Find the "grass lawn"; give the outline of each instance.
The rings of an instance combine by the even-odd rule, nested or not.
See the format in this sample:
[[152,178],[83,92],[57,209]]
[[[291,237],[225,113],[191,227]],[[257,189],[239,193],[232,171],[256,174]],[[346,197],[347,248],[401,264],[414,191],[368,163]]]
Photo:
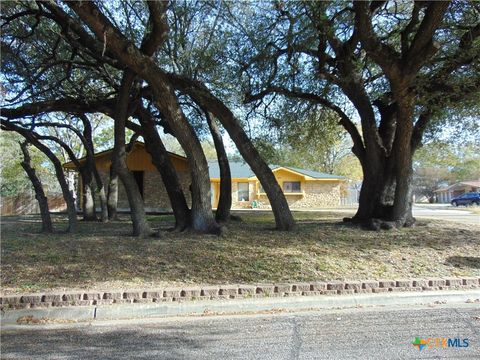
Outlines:
[[[273,214],[266,212],[240,213],[243,221],[230,223],[227,235],[222,237],[160,231],[160,238],[137,239],[130,236],[131,228],[126,215],[119,221],[107,224],[80,222],[78,234],[57,233],[52,235],[39,234],[38,217],[3,217],[1,231],[1,282],[3,294],[66,289],[99,289],[144,288],[198,284],[241,283],[325,280],[348,280],[442,276],[480,276],[480,230],[478,226],[423,220],[415,228],[377,232],[365,231],[340,223],[345,213],[323,212],[294,212],[299,227],[292,232],[279,232],[274,230]],[[153,227],[164,230],[173,225],[172,216],[150,216]],[[57,216],[55,220],[57,229],[65,228],[65,219]]]

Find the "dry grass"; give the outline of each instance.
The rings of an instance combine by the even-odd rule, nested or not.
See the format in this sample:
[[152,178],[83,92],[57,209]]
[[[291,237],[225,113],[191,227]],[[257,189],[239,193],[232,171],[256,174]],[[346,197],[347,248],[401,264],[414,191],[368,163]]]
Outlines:
[[[273,231],[273,217],[269,212],[241,213],[243,221],[230,223],[228,234],[223,238],[187,233],[172,233],[163,231],[173,224],[171,216],[151,216],[151,223],[162,230],[159,238],[137,239],[127,235],[131,230],[127,219],[109,224],[81,223],[79,233],[44,235],[38,233],[39,224],[36,218],[3,217],[2,222],[2,247],[1,281],[3,293],[28,292],[61,289],[103,289],[175,286],[189,284],[243,283],[348,279],[352,280],[367,279],[439,276],[480,276],[480,227],[445,222],[423,221],[416,228],[375,232],[360,230],[341,223],[344,213],[314,212],[295,212],[298,225],[296,230],[289,232]],[[65,225],[65,219],[56,218],[57,229]]]

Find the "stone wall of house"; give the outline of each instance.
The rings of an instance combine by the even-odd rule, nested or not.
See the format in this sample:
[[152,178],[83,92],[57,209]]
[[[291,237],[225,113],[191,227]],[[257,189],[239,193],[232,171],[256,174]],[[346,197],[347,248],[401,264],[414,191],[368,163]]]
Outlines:
[[[172,208],[161,176],[158,172],[145,171],[144,176],[144,202],[147,211],[160,210],[167,210]],[[188,204],[190,206],[191,204],[190,177],[187,172],[179,172],[178,174],[180,182]]]
[[171,208],[170,202],[164,185],[160,175],[158,172],[144,171],[144,204],[146,209],[167,209]]
[[[291,209],[336,207],[340,205],[341,194],[339,182],[306,182],[303,187],[304,195],[286,195],[287,201]],[[259,201],[258,208],[263,209],[268,209],[271,207],[268,199],[266,196],[260,196]]]
[[[287,202],[292,209],[298,209],[335,207],[340,205],[341,197],[341,189],[340,182],[331,182],[324,181],[320,182],[307,182],[302,184],[302,191],[304,191],[304,195],[286,195]],[[147,211],[158,211],[172,209],[163,182],[159,173],[155,171],[146,171],[144,174],[144,191],[145,207]],[[270,204],[268,199],[265,195],[257,196],[256,190],[255,181],[249,181],[249,197],[248,201],[238,201],[238,182],[232,182],[232,208],[237,209],[252,208],[252,201],[257,200],[257,208],[264,209],[271,209]],[[190,176],[188,172],[179,172],[179,178],[189,206],[191,206]],[[124,210],[129,208],[128,200],[123,185],[120,181],[119,186],[119,191],[118,206],[119,210]],[[109,173],[101,170],[100,174],[105,185],[106,193],[108,190],[108,185]],[[101,207],[97,196],[96,201],[97,208]]]
[[[144,202],[146,211],[155,211],[170,210],[171,208],[170,202],[160,174],[156,171],[144,171]],[[191,206],[190,177],[189,172],[179,172],[178,174],[180,182],[186,198],[188,206]],[[118,201],[118,210],[124,210],[129,209],[129,205],[127,195],[123,184],[119,180]],[[101,171],[100,174],[107,193],[108,191],[109,173],[105,171]],[[100,203],[97,195],[96,200],[96,205],[99,209]]]
[[341,195],[341,189],[340,182],[320,182],[305,182],[305,196],[292,204],[292,208],[307,208],[330,207],[335,207],[340,205]]

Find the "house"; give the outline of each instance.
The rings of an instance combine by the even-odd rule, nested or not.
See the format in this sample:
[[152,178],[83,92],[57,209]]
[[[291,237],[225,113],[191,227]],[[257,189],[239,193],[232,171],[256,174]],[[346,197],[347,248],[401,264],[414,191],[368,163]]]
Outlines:
[[[341,197],[341,185],[346,181],[344,177],[291,167],[269,165],[283,190],[289,205],[293,208],[307,208],[334,207],[340,205]],[[135,142],[127,156],[127,166],[132,171],[144,200],[146,211],[160,211],[170,209],[170,203],[160,175],[152,163],[151,158],[142,142]],[[258,179],[248,165],[243,162],[230,162],[230,166],[232,182],[232,208],[236,209],[257,207],[262,208],[269,208],[269,201]],[[188,202],[191,202],[190,189],[190,177],[187,158],[173,153],[169,153],[173,165],[176,171]],[[209,172],[211,184],[211,190],[212,208],[216,208],[218,204],[220,188],[220,174],[218,162],[209,160]],[[112,149],[95,154],[96,165],[105,185],[108,185]],[[118,206],[119,210],[128,210],[129,206],[124,187],[119,185]],[[71,161],[63,165],[67,171],[76,171],[76,167]],[[78,185],[78,199],[82,199],[80,179]],[[78,162],[83,163],[86,158],[81,158]]]
[[[295,208],[308,208],[331,207],[339,206],[341,194],[340,189],[341,184],[346,180],[344,177],[291,167],[287,167],[274,165],[269,165],[277,181],[282,188],[290,207]],[[243,162],[230,162],[230,166],[232,182],[232,208],[249,208],[253,206],[262,207],[269,207],[269,201],[258,179],[248,165]],[[214,161],[209,161],[209,169],[212,193],[212,205],[215,209],[218,203],[220,184],[220,174],[218,162]]]
[[476,192],[480,191],[480,179],[477,180],[458,182],[449,186],[444,187],[436,190],[434,190],[438,203],[450,203],[451,199],[452,199],[465,193],[472,192]]

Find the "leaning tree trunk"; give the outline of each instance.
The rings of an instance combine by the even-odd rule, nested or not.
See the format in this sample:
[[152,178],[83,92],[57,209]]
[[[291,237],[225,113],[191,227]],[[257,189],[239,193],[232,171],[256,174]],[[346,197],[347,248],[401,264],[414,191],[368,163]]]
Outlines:
[[83,135],[85,143],[84,144],[86,152],[86,159],[85,166],[87,170],[91,174],[92,174],[95,181],[95,189],[92,188],[93,196],[95,200],[95,194],[98,194],[100,203],[101,211],[101,221],[106,223],[109,219],[108,214],[108,210],[107,197],[105,191],[105,187],[102,180],[100,175],[96,166],[94,155],[93,132],[91,124],[88,118],[84,113],[79,116],[83,124]]
[[124,186],[127,196],[130,208],[130,213],[133,225],[133,235],[141,237],[149,236],[152,232],[147,220],[142,197],[136,181],[127,166],[126,159],[125,129],[128,116],[128,109],[131,89],[136,75],[127,69],[124,73],[119,91],[115,112],[114,137],[114,150],[112,156],[112,164],[121,181]]
[[[100,41],[107,36],[110,40],[108,48],[109,52],[124,65],[144,79],[151,87],[155,104],[170,126],[185,152],[189,163],[192,182],[191,186],[192,192],[192,207],[191,212],[193,229],[201,232],[218,233],[221,229],[215,221],[211,210],[210,189],[210,182],[207,162],[199,141],[194,130],[186,118],[178,102],[177,96],[171,84],[153,59],[151,51],[142,46],[143,52],[125,37],[101,12],[92,2],[88,3],[69,2],[67,4],[88,26]],[[164,41],[167,37],[168,26],[165,21],[159,20],[165,24],[163,31],[160,25],[157,36],[153,41],[154,45],[151,49],[156,50]],[[165,19],[165,15],[160,17]]]
[[82,166],[79,170],[80,175],[81,179],[82,193],[82,203],[83,221],[98,221],[96,214],[94,194],[94,185],[92,175],[87,166]]
[[232,202],[232,196],[231,175],[229,163],[226,151],[225,150],[221,134],[217,124],[212,114],[205,110],[208,125],[213,139],[218,161],[220,173],[220,194],[216,214],[216,220],[219,222],[227,222],[230,218],[230,213]]
[[96,214],[94,195],[94,190],[92,184],[88,184],[84,186],[83,187],[83,221],[96,221],[98,220]]
[[21,164],[31,182],[35,192],[35,197],[39,205],[40,212],[42,221],[42,226],[41,231],[47,233],[53,233],[53,226],[49,210],[48,201],[43,189],[43,185],[37,175],[35,170],[31,165],[31,160],[27,145],[27,142],[20,143],[21,149],[23,153],[24,158]]
[[181,109],[177,98],[173,88],[169,82],[158,68],[150,68],[145,77],[151,86],[155,100],[155,105],[164,116],[186,154],[189,166],[191,181],[192,207],[191,208],[191,222],[193,230],[205,233],[220,234],[221,228],[214,219],[211,204],[211,189],[208,164],[199,140],[194,130]]
[[43,153],[44,153],[54,166],[56,176],[62,191],[63,196],[67,206],[68,224],[67,232],[75,232],[77,229],[77,216],[74,199],[70,191],[69,186],[65,178],[65,175],[60,161],[50,149],[38,140],[37,135],[33,132],[14,124],[9,123],[8,121],[0,120],[2,127],[9,131],[15,131],[24,137],[27,141],[29,143],[33,145]]
[[105,187],[103,181],[100,176],[96,167],[94,163],[94,169],[93,169],[95,180],[96,187],[95,192],[98,194],[100,202],[101,212],[101,221],[104,222],[108,222],[109,218],[108,213],[108,203],[107,196],[105,192]]
[[146,149],[151,156],[153,163],[161,175],[175,218],[175,229],[181,231],[185,230],[191,226],[191,216],[178,175],[170,159],[170,157],[161,139],[155,126],[155,122],[149,111],[139,105],[137,109],[138,118],[142,128]]
[[111,220],[117,220],[118,216],[117,210],[118,208],[118,176],[114,168],[113,163],[110,167],[109,174],[108,193],[107,197],[108,219]]
[[277,230],[290,230],[296,225],[284,194],[273,173],[265,161],[264,161],[243,129],[239,121],[220,99],[216,97],[202,84],[180,76],[168,74],[168,78],[176,88],[192,97],[196,103],[213,114],[220,122],[231,137],[240,153],[257,177],[265,191],[270,202],[275,219]]
[[75,232],[77,229],[77,213],[74,199],[69,189],[69,187],[65,179],[65,176],[60,162],[53,153],[49,154],[44,151],[44,152],[54,164],[55,172],[58,181],[61,187],[63,196],[67,204],[67,209],[69,224],[66,232]]

